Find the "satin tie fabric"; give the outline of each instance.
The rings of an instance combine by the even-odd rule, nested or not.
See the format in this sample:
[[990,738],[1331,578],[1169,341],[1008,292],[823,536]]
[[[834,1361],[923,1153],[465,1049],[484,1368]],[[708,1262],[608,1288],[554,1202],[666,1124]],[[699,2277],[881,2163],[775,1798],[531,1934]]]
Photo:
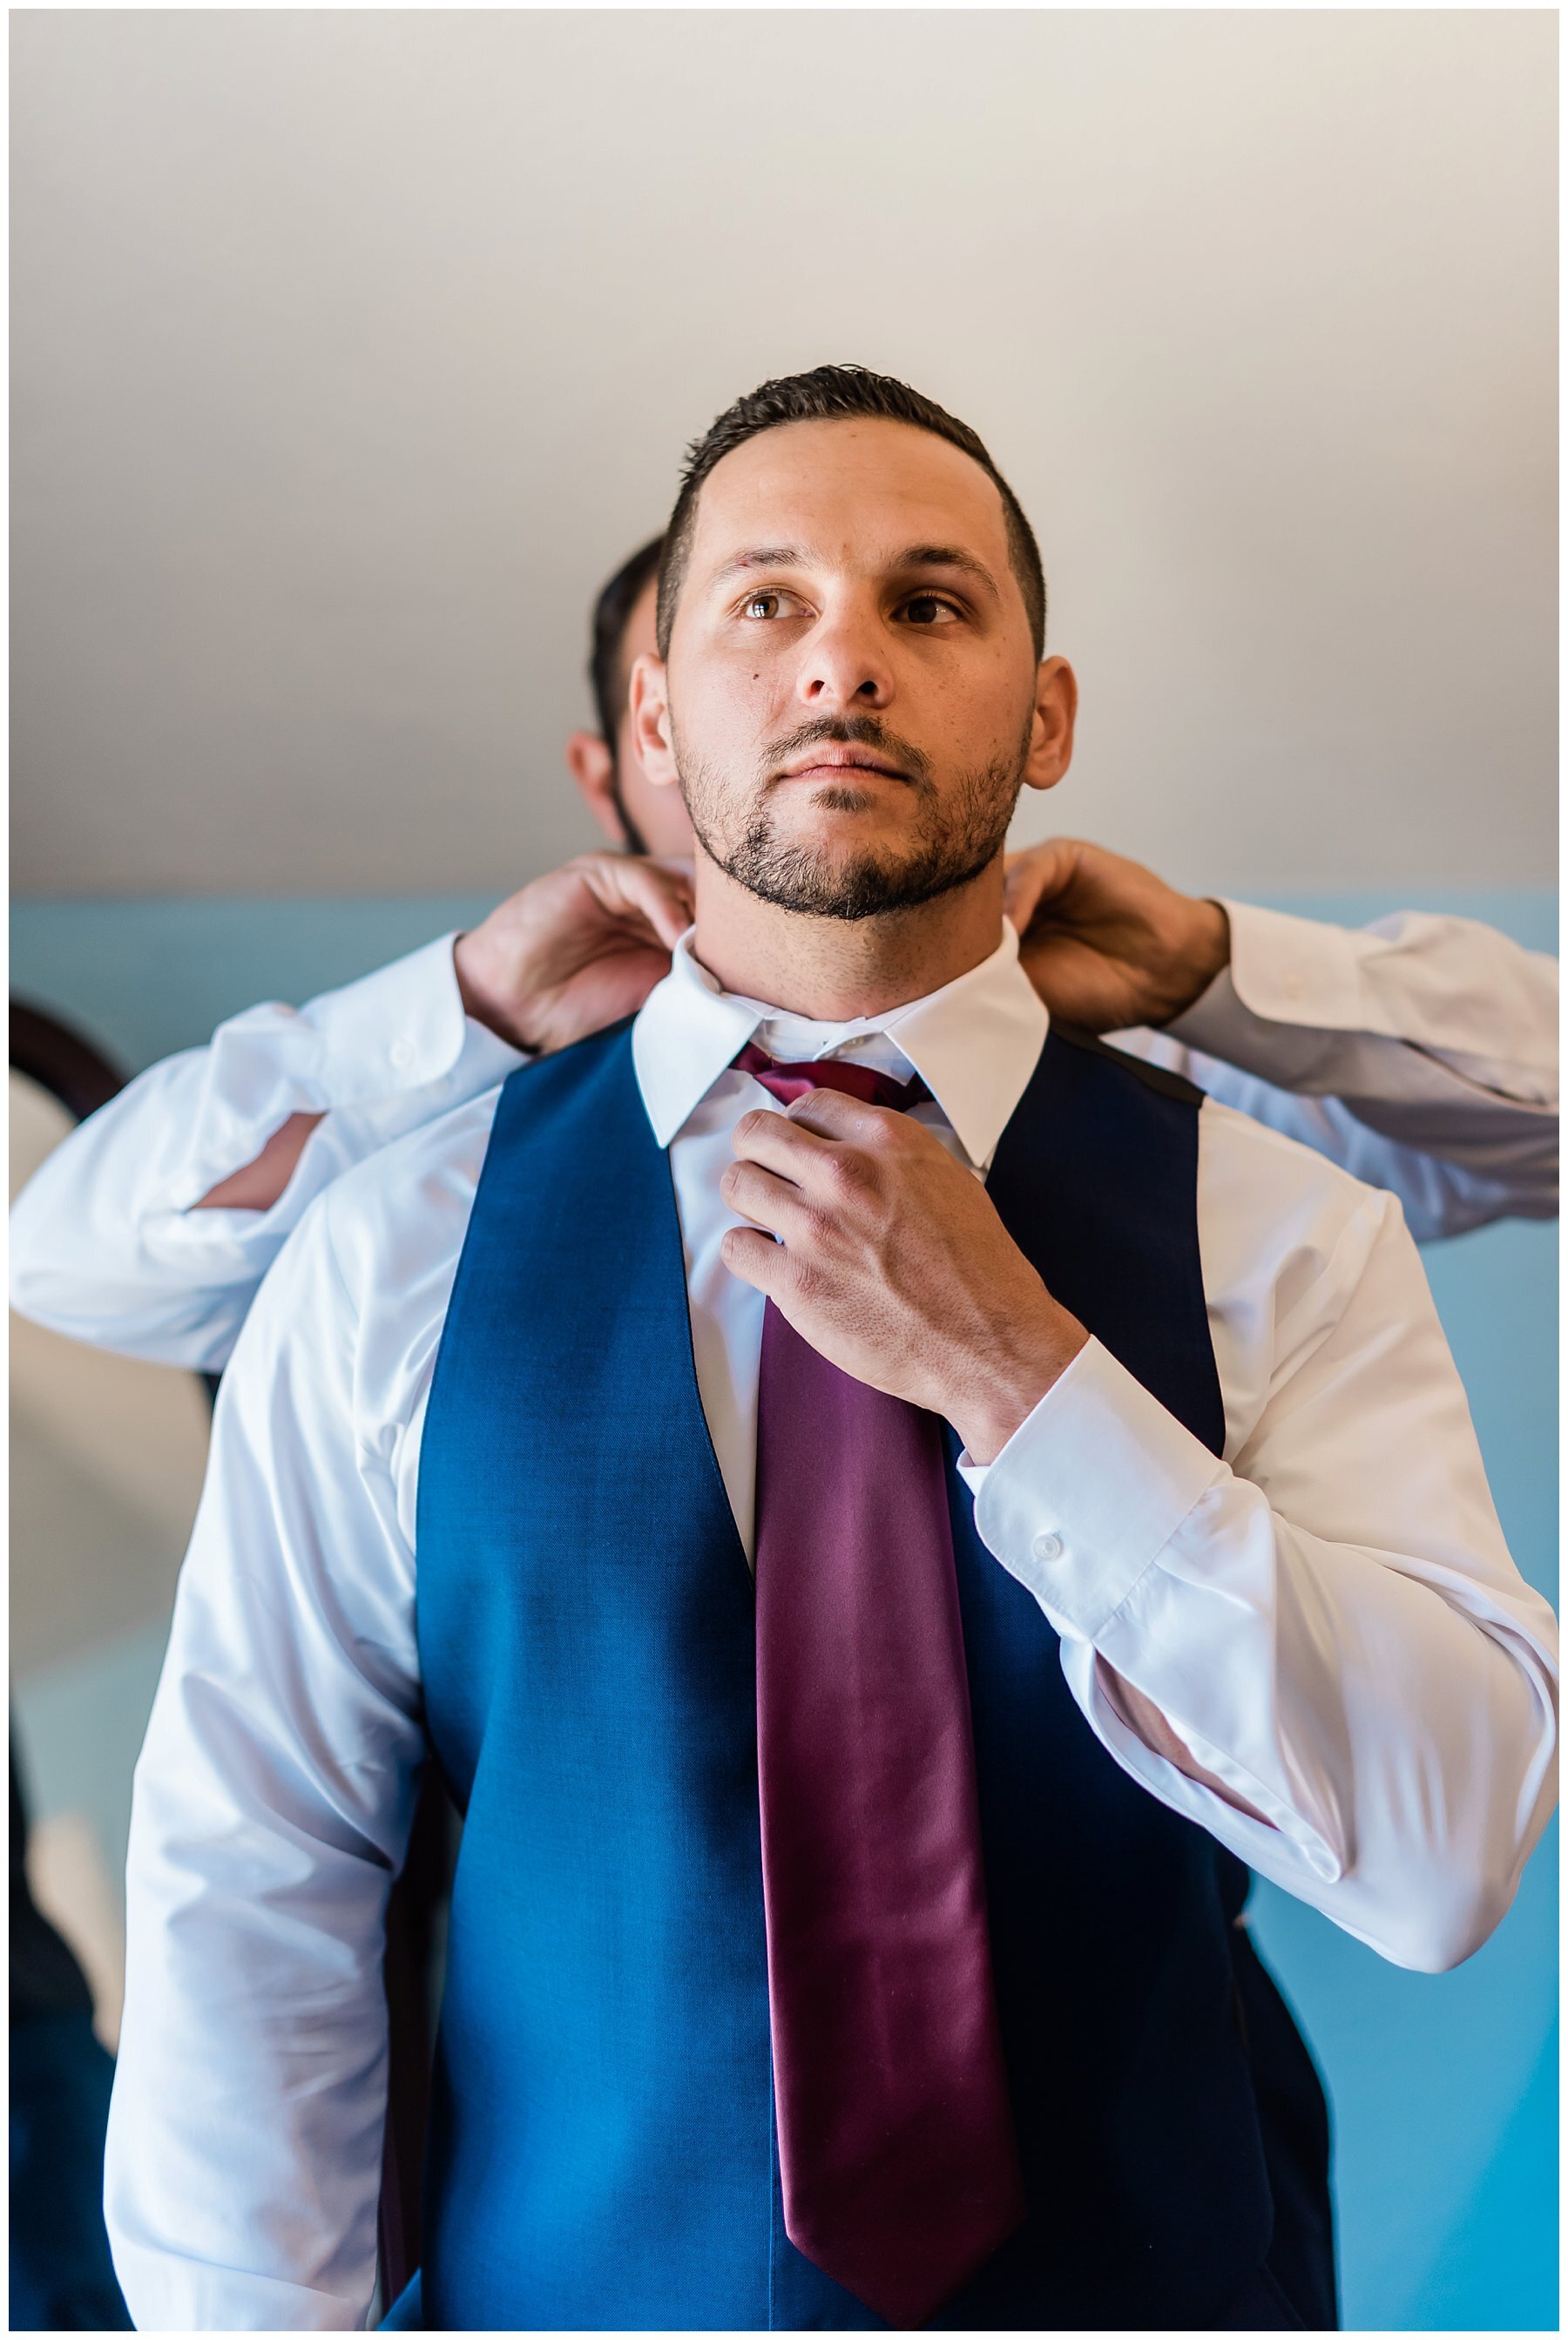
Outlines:
[[[814,1351],[769,1301],[765,1308],[759,1396],[756,1566],[759,1765],[774,2086],[786,2231],[801,2252],[894,2327],[923,2325],[1024,2218],[1024,2200],[995,2008],[978,1828],[974,1752],[941,1431],[936,1416],[853,1379]],[[817,1086],[903,1108],[926,1090],[838,1060],[779,1066],[751,1045],[734,1061],[786,1105]]]

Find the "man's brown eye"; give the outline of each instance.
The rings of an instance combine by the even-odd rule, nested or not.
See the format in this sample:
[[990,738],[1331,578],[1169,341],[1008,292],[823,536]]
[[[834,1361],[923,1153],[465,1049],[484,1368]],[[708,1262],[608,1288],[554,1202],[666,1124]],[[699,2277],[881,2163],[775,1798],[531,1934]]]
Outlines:
[[753,617],[768,618],[777,613],[780,598],[776,592],[761,592],[751,597],[746,605],[747,614]]
[[912,599],[906,606],[907,614],[913,622],[919,625],[928,625],[940,622],[953,614],[948,604],[932,596],[919,596]]

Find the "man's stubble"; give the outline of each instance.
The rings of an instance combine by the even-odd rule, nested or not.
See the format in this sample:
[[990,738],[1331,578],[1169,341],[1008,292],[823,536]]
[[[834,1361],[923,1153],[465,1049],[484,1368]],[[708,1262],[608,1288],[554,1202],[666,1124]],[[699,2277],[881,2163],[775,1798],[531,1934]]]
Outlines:
[[[939,791],[929,778],[928,760],[867,715],[809,723],[770,749],[763,760],[768,773],[819,741],[860,745],[886,754],[909,775],[896,784],[911,789],[920,801],[905,848],[835,854],[778,838],[771,798],[773,784],[766,777],[759,783],[738,836],[729,835],[724,817],[734,793],[711,768],[687,754],[671,732],[681,789],[697,838],[709,858],[754,897],[798,915],[857,921],[908,909],[969,884],[1001,853],[1022,783],[1029,743],[1028,730],[1015,755],[976,767]],[[843,785],[823,784],[816,798],[825,808],[854,812],[867,800],[847,769]]]

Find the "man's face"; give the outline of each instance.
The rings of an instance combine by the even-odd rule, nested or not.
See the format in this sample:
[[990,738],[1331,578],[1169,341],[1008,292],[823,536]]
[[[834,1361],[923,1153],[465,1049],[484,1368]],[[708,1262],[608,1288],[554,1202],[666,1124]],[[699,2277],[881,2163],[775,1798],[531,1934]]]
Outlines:
[[1053,725],[1040,714],[1043,680],[1060,661],[1037,669],[1022,592],[1010,566],[1002,502],[994,483],[967,454],[932,434],[894,422],[858,420],[793,424],[762,433],[723,459],[703,485],[665,673],[650,659],[639,671],[632,737],[656,785],[678,777],[703,850],[749,891],[797,911],[853,919],[925,900],[970,879],[999,853],[1021,780],[1058,778],[1070,750],[1070,711],[1047,778],[1042,758]]

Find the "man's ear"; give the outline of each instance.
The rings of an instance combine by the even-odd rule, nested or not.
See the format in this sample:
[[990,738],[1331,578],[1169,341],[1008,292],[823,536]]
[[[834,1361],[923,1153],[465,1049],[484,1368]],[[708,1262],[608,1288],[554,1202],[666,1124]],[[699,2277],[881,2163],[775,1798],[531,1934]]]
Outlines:
[[1065,659],[1055,656],[1042,662],[1037,669],[1035,708],[1031,726],[1029,749],[1023,777],[1026,785],[1042,791],[1054,786],[1066,775],[1072,758],[1078,693],[1073,670]]
[[614,760],[608,746],[600,735],[582,729],[572,732],[566,744],[565,755],[568,767],[598,826],[614,846],[625,846],[629,841],[617,798]]
[[644,652],[634,660],[630,679],[629,702],[632,742],[646,778],[654,787],[676,786],[680,782],[671,740],[666,665],[657,655]]

